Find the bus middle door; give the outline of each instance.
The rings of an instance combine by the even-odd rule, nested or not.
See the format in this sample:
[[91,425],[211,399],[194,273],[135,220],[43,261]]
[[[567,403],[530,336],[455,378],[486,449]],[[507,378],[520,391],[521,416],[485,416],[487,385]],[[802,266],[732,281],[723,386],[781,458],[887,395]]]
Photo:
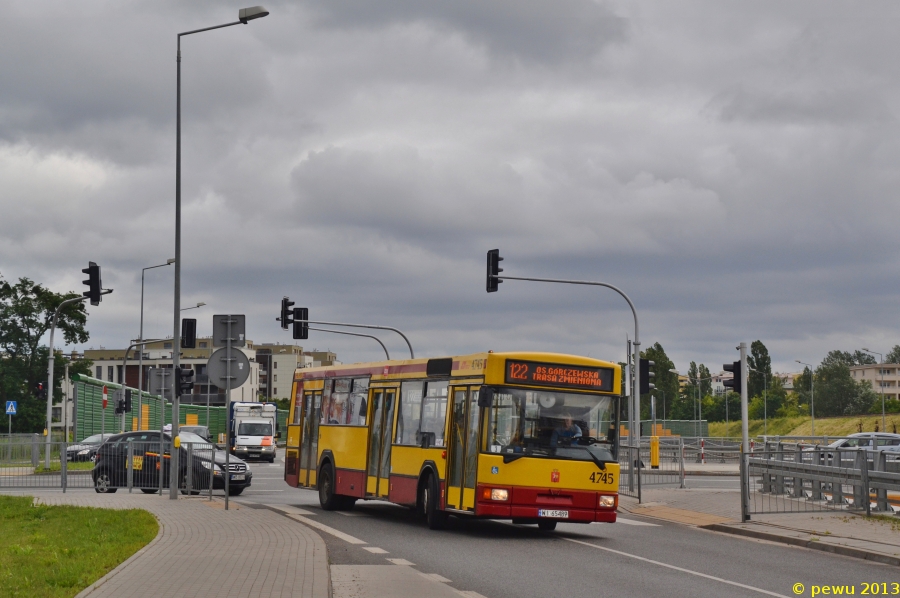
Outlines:
[[479,417],[478,396],[479,392],[477,388],[453,387],[452,392],[450,431],[448,446],[447,507],[459,510],[474,510],[479,432]]
[[300,463],[298,481],[298,485],[309,487],[315,484],[315,475],[317,467],[318,437],[318,429],[320,418],[321,403],[322,395],[321,391],[305,392],[303,399],[303,421],[300,442]]
[[369,433],[366,493],[379,497],[387,497],[389,493],[389,485],[391,450],[395,407],[397,392],[397,388],[375,388],[370,391],[371,415]]

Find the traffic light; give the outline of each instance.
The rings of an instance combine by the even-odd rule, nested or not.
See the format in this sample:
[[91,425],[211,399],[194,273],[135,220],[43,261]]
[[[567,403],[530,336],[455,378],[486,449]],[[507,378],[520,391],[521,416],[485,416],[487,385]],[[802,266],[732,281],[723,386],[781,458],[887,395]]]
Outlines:
[[132,411],[132,390],[126,388],[125,393],[124,404],[123,411],[127,413]]
[[180,344],[181,348],[196,348],[196,335],[197,319],[183,318],[182,320],[181,335],[181,340]]
[[281,326],[284,330],[287,330],[293,322],[293,316],[291,308],[294,304],[286,295],[282,300],[281,307],[281,314],[280,318]]
[[639,394],[646,394],[650,392],[650,390],[655,388],[655,385],[651,383],[651,379],[655,377],[655,373],[650,371],[650,368],[654,366],[656,363],[647,359],[641,358],[640,361],[640,370],[639,374],[640,378],[639,383]]
[[194,371],[190,369],[178,367],[176,370],[177,381],[179,393],[179,396],[187,394],[192,394],[194,383],[193,379]]
[[95,263],[90,261],[88,268],[82,269],[83,273],[88,274],[88,279],[82,282],[89,287],[89,291],[83,292],[83,297],[89,297],[92,305],[97,306],[101,301],[101,296],[102,288],[100,267]]
[[120,415],[125,413],[125,401],[123,388],[116,391],[115,403],[115,407],[114,411],[115,415]]
[[504,260],[499,254],[499,249],[492,249],[487,252],[487,268],[486,289],[488,293],[497,292],[499,283],[504,282],[498,279],[499,274],[504,271],[499,266],[499,262]]
[[47,396],[46,390],[44,388],[44,384],[40,382],[36,382],[34,386],[34,393],[35,397],[39,399],[46,400]]
[[724,364],[723,369],[728,372],[732,372],[734,377],[730,380],[724,380],[723,385],[736,393],[741,393],[743,384],[741,366],[741,361],[737,361],[730,364]]
[[308,331],[309,329],[307,320],[309,319],[308,312],[308,308],[294,308],[293,311],[292,323],[293,327],[293,338],[303,340],[308,339]]

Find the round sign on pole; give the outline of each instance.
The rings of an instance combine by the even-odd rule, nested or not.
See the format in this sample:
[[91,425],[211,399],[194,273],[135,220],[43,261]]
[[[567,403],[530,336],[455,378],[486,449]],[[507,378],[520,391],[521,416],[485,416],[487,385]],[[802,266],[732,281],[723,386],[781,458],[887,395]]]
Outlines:
[[[209,377],[213,384],[220,388],[226,388],[227,348],[220,348],[213,353],[209,359],[207,366],[207,372]],[[239,349],[232,348],[231,352],[232,356],[231,371],[231,388],[234,389],[244,384],[249,377],[250,371],[250,361],[244,352]]]

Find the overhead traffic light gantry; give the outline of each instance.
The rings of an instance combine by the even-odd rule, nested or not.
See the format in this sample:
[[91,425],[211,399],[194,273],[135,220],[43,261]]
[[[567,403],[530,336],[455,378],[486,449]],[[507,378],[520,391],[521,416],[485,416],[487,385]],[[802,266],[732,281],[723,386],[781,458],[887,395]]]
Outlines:
[[294,339],[304,340],[308,338],[308,333],[309,329],[308,322],[309,317],[308,308],[293,308],[293,315],[292,322],[293,328],[292,335]]
[[293,323],[293,313],[291,308],[295,303],[289,299],[286,295],[282,300],[281,305],[281,314],[279,320],[280,320],[282,329],[287,330]]

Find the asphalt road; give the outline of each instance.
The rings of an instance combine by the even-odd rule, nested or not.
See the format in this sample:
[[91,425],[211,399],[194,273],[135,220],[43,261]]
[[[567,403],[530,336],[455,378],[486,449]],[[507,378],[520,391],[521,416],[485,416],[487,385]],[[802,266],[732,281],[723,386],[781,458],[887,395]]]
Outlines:
[[[628,514],[615,524],[560,524],[555,532],[541,532],[534,526],[515,526],[503,522],[454,519],[450,530],[433,532],[408,509],[376,501],[360,501],[351,513],[321,511],[316,492],[289,488],[282,480],[283,462],[273,465],[252,463],[253,485],[236,501],[256,509],[271,505],[291,505],[307,512],[328,546],[331,564],[389,564],[389,559],[404,559],[421,572],[442,576],[453,588],[476,592],[488,598],[543,596],[574,598],[596,598],[600,596],[810,596],[812,585],[855,585],[859,595],[863,582],[900,582],[900,575],[894,567],[787,546],[736,537]],[[726,487],[737,484],[737,478],[689,478],[689,486]],[[800,594],[792,590],[797,582],[805,585]],[[297,524],[285,517],[285,525]]]

